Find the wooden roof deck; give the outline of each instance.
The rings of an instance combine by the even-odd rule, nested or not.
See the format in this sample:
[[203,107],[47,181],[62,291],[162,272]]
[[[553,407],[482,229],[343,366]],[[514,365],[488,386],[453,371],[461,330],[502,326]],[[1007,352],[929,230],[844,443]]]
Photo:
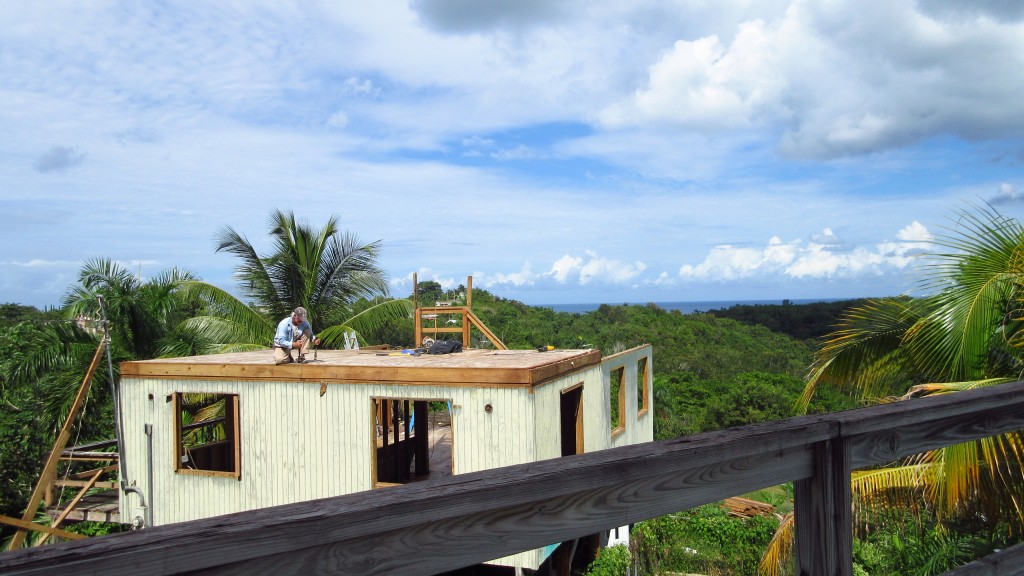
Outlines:
[[[317,360],[301,364],[274,365],[272,349],[260,351],[127,362],[121,365],[122,379],[147,378],[237,380],[261,380],[326,383],[374,383],[492,387],[531,387],[567,373],[601,362],[601,353],[597,350],[554,350],[542,352],[534,350],[494,350],[468,349],[459,353],[415,356],[394,351],[366,350],[321,350],[317,352]],[[313,360],[311,352],[306,358]]]

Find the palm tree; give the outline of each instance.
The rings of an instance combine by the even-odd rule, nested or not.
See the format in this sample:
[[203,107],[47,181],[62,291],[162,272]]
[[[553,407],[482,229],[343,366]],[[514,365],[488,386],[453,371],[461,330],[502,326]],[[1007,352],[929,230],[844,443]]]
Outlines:
[[[888,402],[994,385],[1019,379],[1024,366],[1020,348],[1024,340],[1020,310],[1024,297],[1024,227],[1016,220],[1002,215],[990,206],[962,212],[956,222],[934,241],[940,251],[930,255],[921,286],[933,295],[920,299],[903,298],[875,300],[848,312],[817,354],[799,407],[805,408],[818,386],[828,384],[857,395],[864,403]],[[1024,484],[1024,436],[1015,432],[926,452],[877,469],[854,472],[851,486],[860,515],[885,506],[910,507],[924,503],[940,523],[965,515],[990,526],[1006,522],[1018,532],[1024,528],[1024,509],[1021,497]],[[776,561],[781,555],[779,549],[770,549],[764,558]],[[763,567],[773,574],[769,561]],[[779,531],[792,527],[788,522]]]
[[[235,277],[240,283],[243,294],[252,304],[246,305],[232,295],[209,284],[193,282],[187,284],[188,291],[202,296],[212,309],[208,316],[195,318],[189,328],[225,343],[223,351],[263,348],[269,343],[278,321],[299,306],[305,307],[313,320],[321,326],[330,326],[317,334],[330,346],[340,343],[346,329],[360,333],[411,314],[411,303],[407,300],[389,300],[386,276],[376,263],[381,241],[363,244],[352,234],[341,230],[336,217],[330,217],[323,228],[317,229],[296,221],[293,213],[276,210],[270,216],[270,235],[273,239],[273,251],[268,255],[260,255],[246,237],[229,226],[224,228],[216,238],[218,252],[225,251],[242,259],[235,271]],[[356,314],[354,306],[362,299],[374,304]]]
[[201,310],[203,303],[182,290],[185,284],[196,279],[190,272],[173,268],[145,281],[120,264],[104,257],[86,261],[79,273],[78,283],[70,288],[63,300],[65,315],[72,320],[99,321],[98,296],[103,296],[107,304],[107,313],[113,341],[134,359],[146,359],[164,355],[169,347],[175,346],[181,323]]

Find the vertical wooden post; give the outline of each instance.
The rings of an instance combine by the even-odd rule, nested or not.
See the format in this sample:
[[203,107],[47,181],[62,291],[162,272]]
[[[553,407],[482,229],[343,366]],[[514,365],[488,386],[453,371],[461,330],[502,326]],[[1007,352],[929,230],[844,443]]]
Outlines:
[[418,298],[418,286],[417,273],[413,272],[413,292],[414,314],[414,347],[418,347],[422,345],[422,326],[421,313]]
[[[470,347],[470,319],[468,314],[462,314],[462,345],[467,348]],[[472,276],[467,277],[466,309],[471,312],[472,308]]]
[[841,438],[817,443],[814,447],[813,476],[795,481],[795,517],[797,574],[804,576],[833,575],[840,576],[852,576],[852,500],[850,484],[851,467],[847,440]]

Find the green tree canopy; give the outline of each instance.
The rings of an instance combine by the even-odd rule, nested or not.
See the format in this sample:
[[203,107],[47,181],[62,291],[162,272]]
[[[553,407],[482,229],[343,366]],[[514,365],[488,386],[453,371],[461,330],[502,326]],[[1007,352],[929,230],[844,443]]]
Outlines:
[[[241,259],[234,271],[242,292],[251,304],[246,305],[225,291],[204,283],[193,282],[188,290],[205,298],[210,305],[210,315],[194,319],[189,328],[223,343],[222,351],[265,347],[269,342],[277,323],[299,305],[306,308],[319,336],[329,345],[340,345],[345,330],[362,333],[410,315],[411,302],[389,299],[386,275],[377,263],[381,242],[361,243],[355,235],[340,229],[337,218],[333,216],[319,229],[302,222],[297,222],[293,213],[276,210],[271,213],[269,224],[272,250],[262,256],[244,235],[227,225],[216,237],[216,250],[233,254]],[[367,307],[356,305],[365,301],[373,303]]]

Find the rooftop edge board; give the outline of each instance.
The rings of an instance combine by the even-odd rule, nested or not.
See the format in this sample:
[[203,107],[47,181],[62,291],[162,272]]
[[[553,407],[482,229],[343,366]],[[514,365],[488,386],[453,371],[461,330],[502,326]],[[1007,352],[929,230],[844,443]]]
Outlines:
[[121,379],[142,378],[240,380],[305,381],[336,383],[380,383],[442,385],[531,386],[600,362],[600,350],[555,350],[543,352],[532,350],[484,350],[472,349],[453,354],[412,356],[391,351],[350,351],[328,350],[318,351],[316,361],[303,364],[274,365],[272,350],[126,362],[121,365]]

